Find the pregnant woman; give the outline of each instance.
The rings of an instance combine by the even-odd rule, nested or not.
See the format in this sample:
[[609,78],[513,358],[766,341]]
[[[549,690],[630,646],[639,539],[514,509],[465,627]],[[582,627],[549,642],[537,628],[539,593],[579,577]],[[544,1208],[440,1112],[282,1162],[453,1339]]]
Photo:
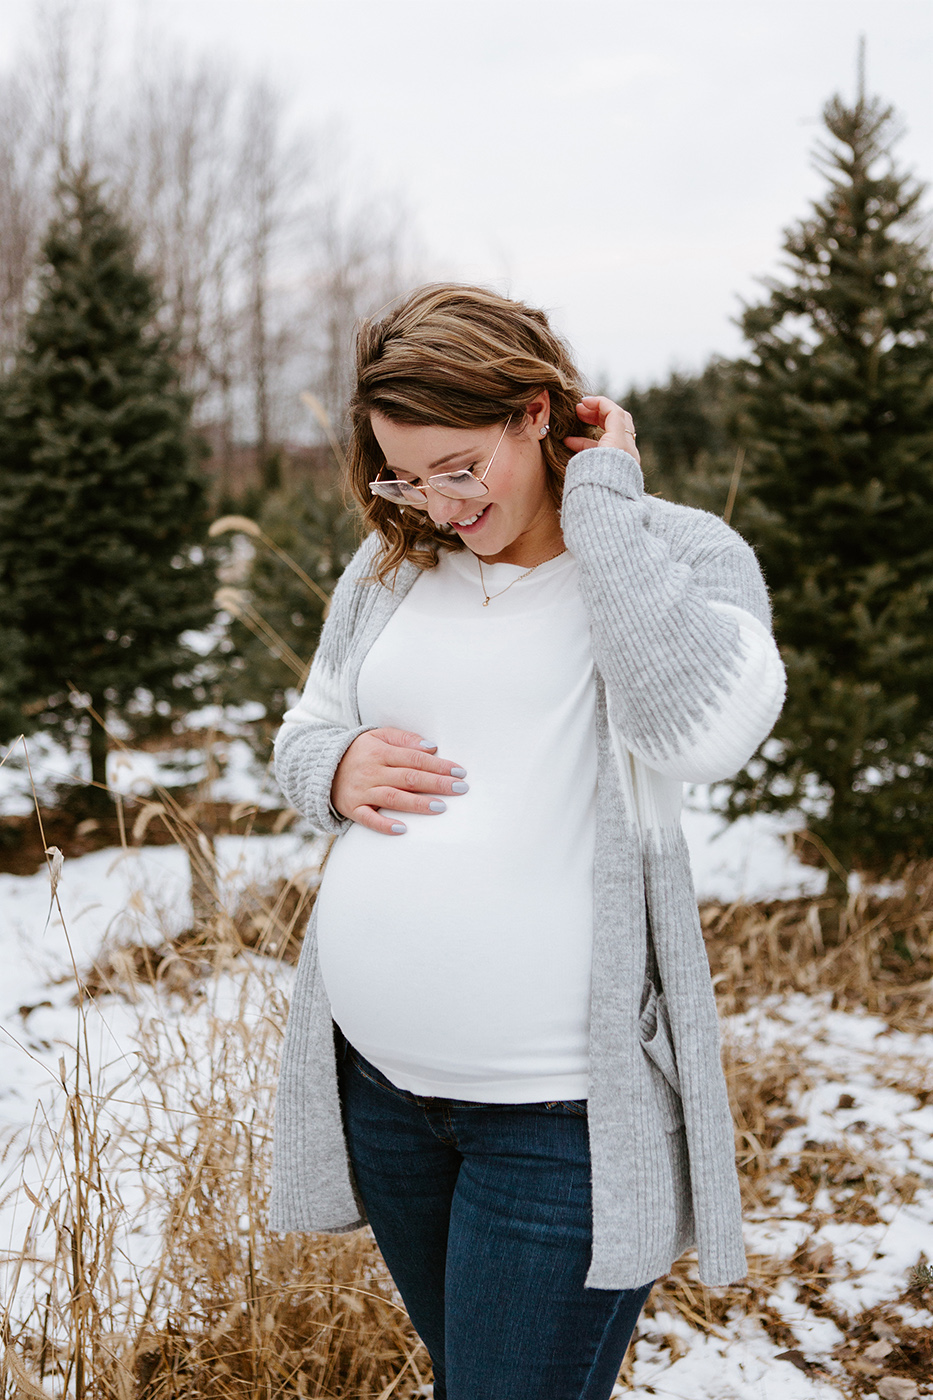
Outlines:
[[583,396],[579,373],[543,313],[480,288],[441,284],[422,288],[359,333],[348,481],[371,531],[338,585],[304,693],[276,739],[276,770],[287,799],[319,829],[336,836],[298,968],[277,1092],[271,1225],[278,1230],[345,1231],[369,1223],[434,1367],[434,1400],[608,1400],[650,1284],[694,1244],[705,1283],[723,1285],[745,1275],[738,1186],[715,1009],[680,818],[683,783],[719,780],[739,770],[770,731],[783,701],[784,673],[771,634],[767,594],[752,550],[717,517],[645,495],[631,415],[606,397]]

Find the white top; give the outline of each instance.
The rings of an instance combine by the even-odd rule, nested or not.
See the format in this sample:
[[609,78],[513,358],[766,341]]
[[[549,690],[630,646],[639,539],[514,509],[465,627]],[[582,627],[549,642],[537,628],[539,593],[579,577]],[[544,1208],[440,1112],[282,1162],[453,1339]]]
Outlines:
[[438,755],[466,768],[469,793],[447,798],[447,812],[434,816],[403,813],[407,834],[387,837],[354,823],[338,840],[329,859],[317,904],[320,968],[335,1020],[353,1045],[399,1087],[424,1095],[487,1102],[528,1102],[586,1098],[597,765],[594,667],[574,558],[567,552],[522,579],[523,568],[504,563],[483,568],[490,595],[520,581],[484,607],[477,559],[470,551],[444,553],[437,568],[420,576],[368,653],[358,679],[361,722],[415,731],[438,744]]

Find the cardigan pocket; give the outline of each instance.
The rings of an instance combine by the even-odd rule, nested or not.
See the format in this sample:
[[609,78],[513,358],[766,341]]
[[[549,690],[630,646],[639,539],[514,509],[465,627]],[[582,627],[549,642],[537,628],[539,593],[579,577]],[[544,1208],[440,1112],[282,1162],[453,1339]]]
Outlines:
[[674,1050],[666,999],[663,992],[659,993],[652,982],[649,986],[648,998],[639,1018],[638,1030],[641,1047],[648,1061],[660,1108],[668,1130],[677,1130],[684,1122],[679,1073]]

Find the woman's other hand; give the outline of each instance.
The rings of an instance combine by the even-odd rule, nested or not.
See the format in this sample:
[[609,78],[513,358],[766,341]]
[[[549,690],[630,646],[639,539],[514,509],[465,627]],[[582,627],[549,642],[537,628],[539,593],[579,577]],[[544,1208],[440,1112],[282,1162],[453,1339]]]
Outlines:
[[331,790],[331,804],[339,814],[382,834],[403,834],[406,829],[397,819],[380,815],[378,808],[432,815],[445,811],[443,798],[462,794],[468,790],[464,769],[449,761],[437,758],[434,753],[436,746],[415,733],[385,727],[367,731],[352,742],[337,768]]
[[629,412],[606,396],[586,396],[576,407],[576,412],[581,421],[602,430],[602,436],[597,440],[586,437],[567,437],[563,441],[574,453],[599,446],[618,448],[627,452],[640,464],[640,457],[636,446],[634,423]]

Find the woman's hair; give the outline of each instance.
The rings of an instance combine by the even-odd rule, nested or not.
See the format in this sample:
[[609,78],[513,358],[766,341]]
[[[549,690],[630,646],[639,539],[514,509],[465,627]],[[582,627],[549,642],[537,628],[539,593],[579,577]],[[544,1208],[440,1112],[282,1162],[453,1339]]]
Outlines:
[[352,428],[348,451],[348,487],[362,508],[365,524],[380,533],[384,548],[374,571],[382,583],[407,559],[423,570],[436,566],[439,549],[464,548],[461,541],[438,528],[425,510],[398,506],[368,490],[386,461],[371,427],[370,415],[375,412],[396,423],[464,428],[497,424],[512,415],[509,433],[520,432],[528,403],[544,388],[550,395],[550,434],[541,441],[550,494],[559,508],[566,465],[572,453],[562,443],[565,435],[591,436],[574,411],[585,390],[565,343],[551,330],[544,312],[480,287],[443,282],[417,288],[384,317],[362,322],[357,337],[357,385],[350,404]]

